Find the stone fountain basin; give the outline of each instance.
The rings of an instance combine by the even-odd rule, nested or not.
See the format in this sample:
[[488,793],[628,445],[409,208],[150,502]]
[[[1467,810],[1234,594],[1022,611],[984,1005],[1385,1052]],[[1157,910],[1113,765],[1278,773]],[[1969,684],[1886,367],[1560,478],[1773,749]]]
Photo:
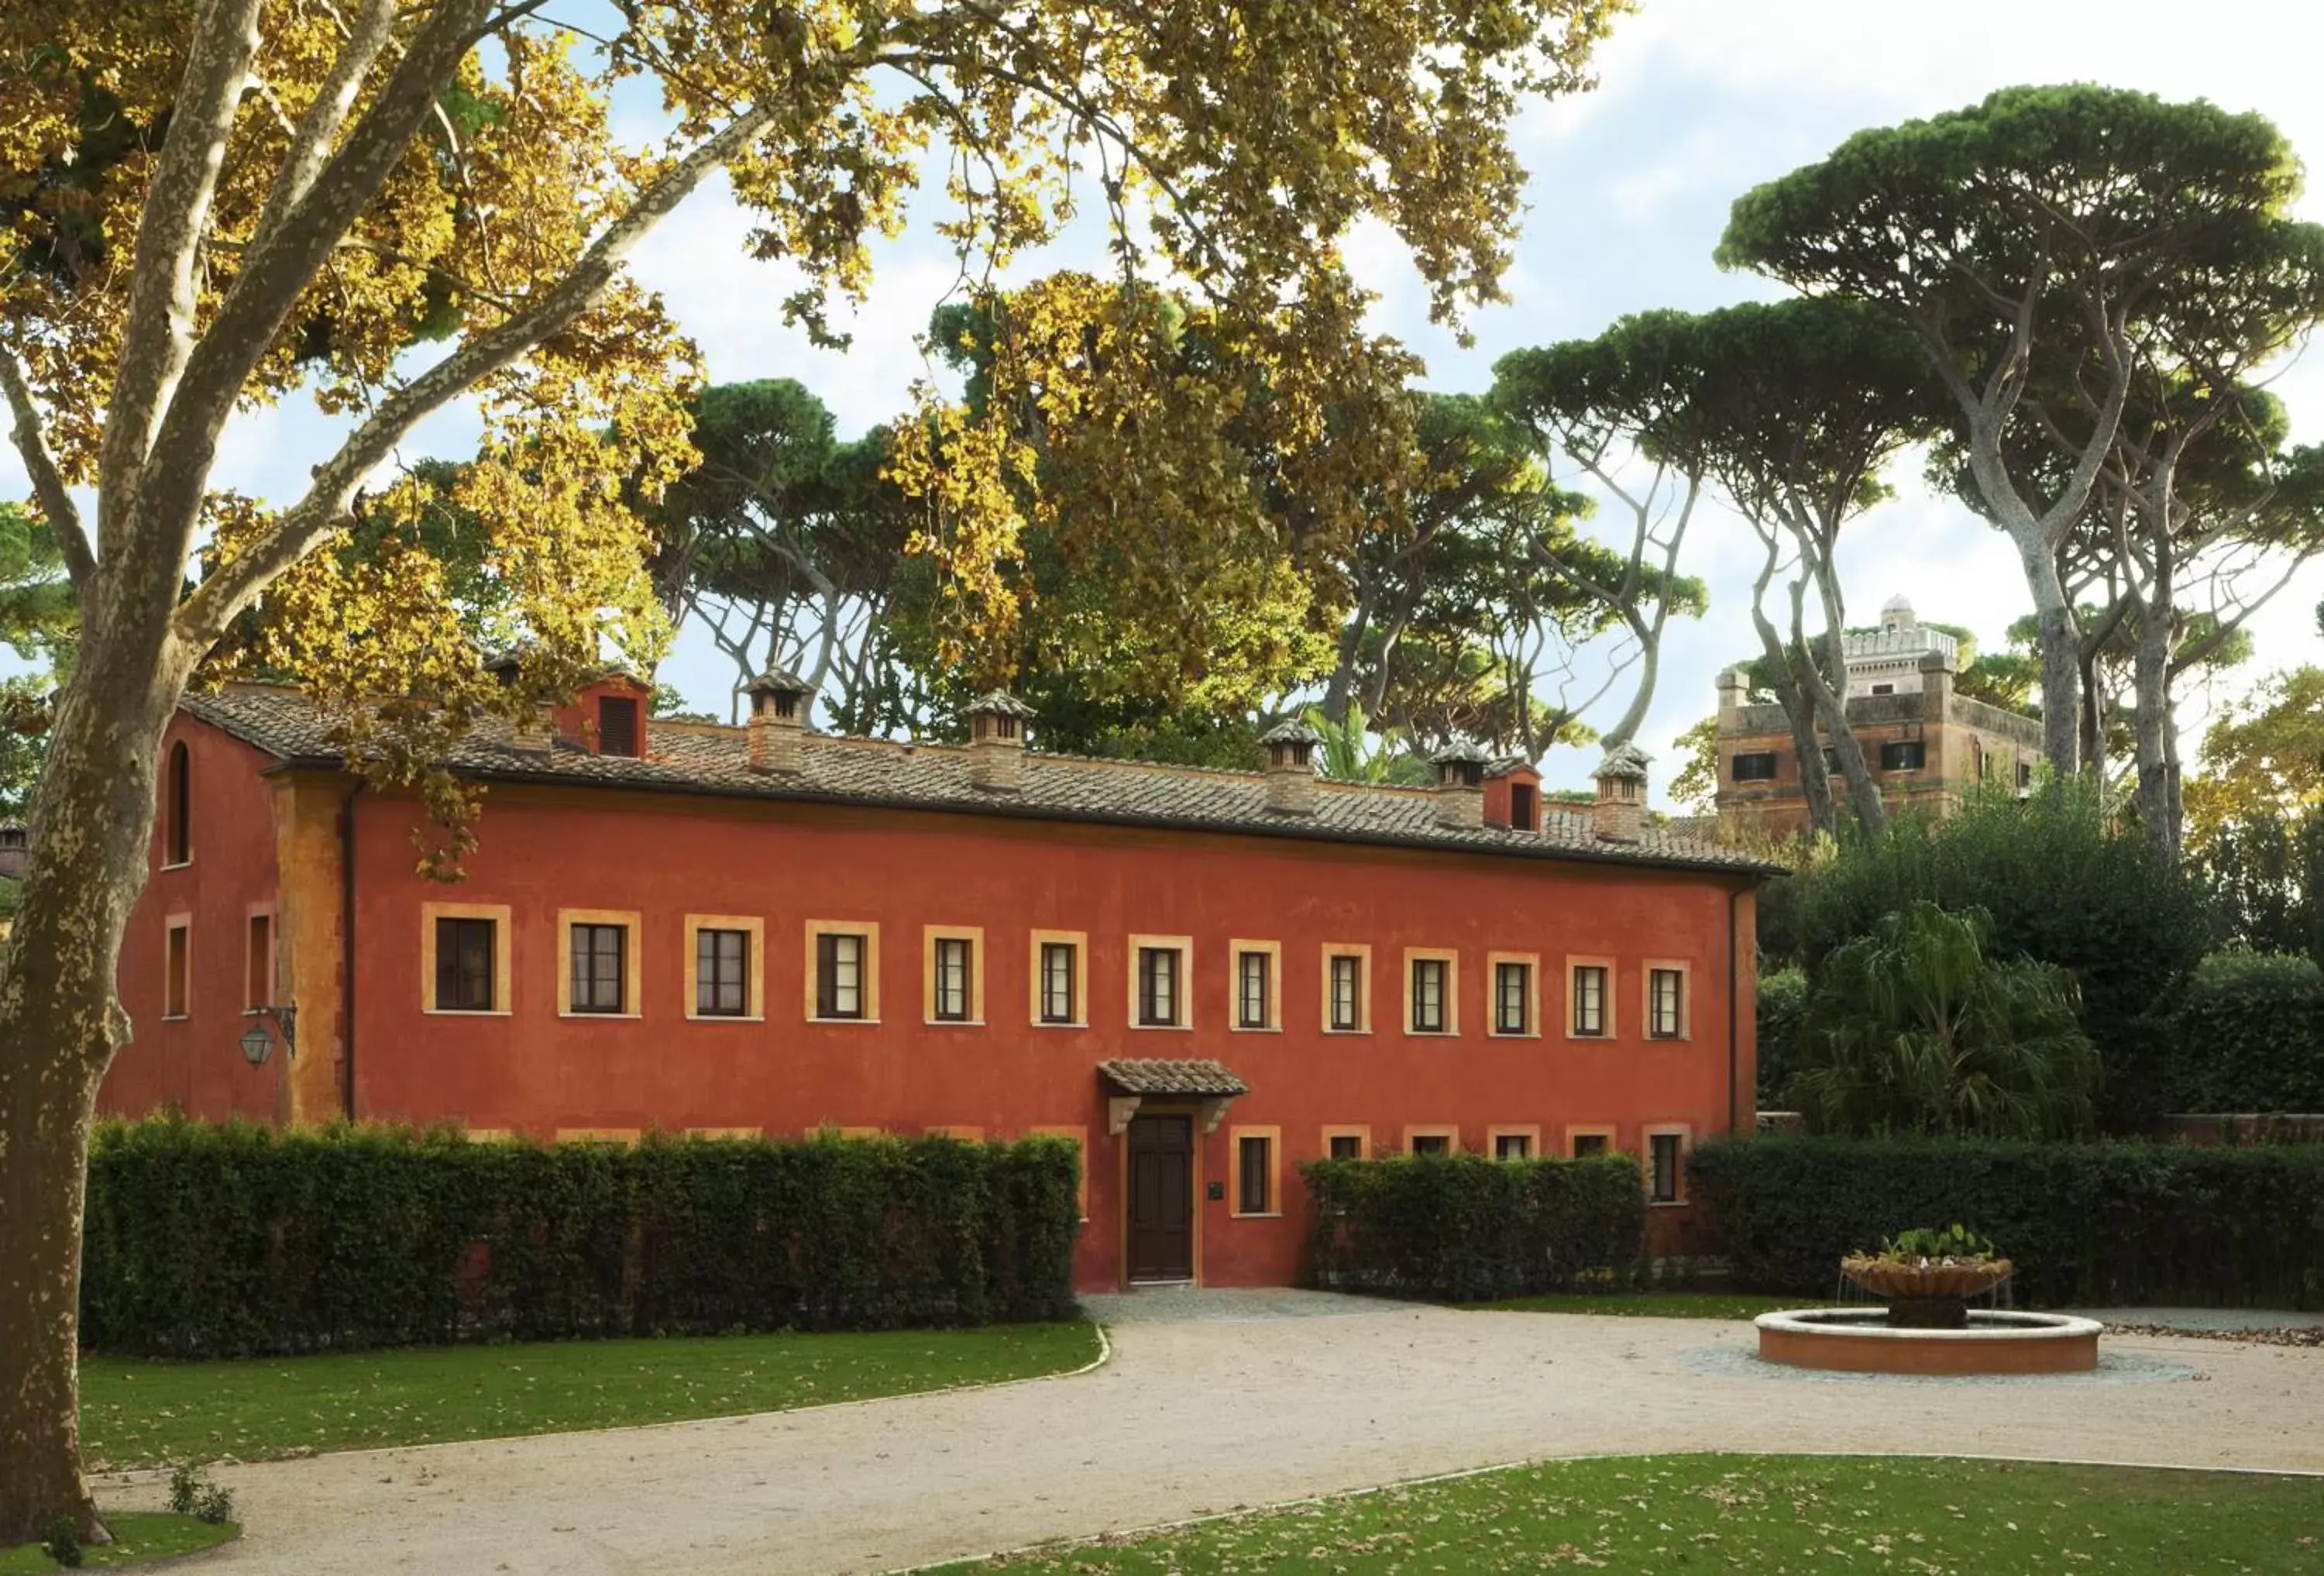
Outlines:
[[1762,1314],[1756,1320],[1761,1359],[1796,1367],[1857,1372],[1931,1376],[2053,1374],[2092,1370],[2097,1365],[2100,1323],[2085,1318],[2006,1310],[1971,1310],[1967,1329],[1950,1330],[1892,1327],[1883,1306],[1794,1309]]

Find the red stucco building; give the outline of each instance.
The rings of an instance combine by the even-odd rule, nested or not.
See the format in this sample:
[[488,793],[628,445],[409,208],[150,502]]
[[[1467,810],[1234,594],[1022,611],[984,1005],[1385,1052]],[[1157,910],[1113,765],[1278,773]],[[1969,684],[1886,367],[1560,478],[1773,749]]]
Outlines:
[[[527,731],[471,740],[447,764],[488,787],[479,847],[456,886],[415,873],[416,799],[363,788],[339,767],[322,714],[299,694],[248,687],[189,700],[167,739],[152,877],[131,923],[119,987],[135,1027],[103,1091],[107,1111],[135,1113],[172,1102],[198,1116],[458,1120],[475,1132],[629,1139],[645,1131],[1064,1134],[1084,1146],[1087,1201],[1076,1277],[1084,1290],[1173,1277],[1225,1286],[1290,1281],[1306,1221],[1297,1164],[1314,1156],[1441,1148],[1508,1156],[1613,1147],[1639,1156],[1656,1202],[1651,1230],[1665,1249],[1689,1240],[1682,1157],[1694,1141],[1753,1124],[1753,894],[1767,866],[1644,826],[1643,758],[1609,757],[1597,806],[1577,815],[1544,806],[1531,769],[1448,754],[1435,789],[1319,783],[1304,729],[1278,730],[1265,773],[1201,770],[1029,752],[1022,706],[989,696],[964,748],[809,734],[804,686],[779,673],[761,681],[747,729],[648,721],[642,686],[612,676]],[[252,1066],[240,1040],[293,1009],[289,1047]]]

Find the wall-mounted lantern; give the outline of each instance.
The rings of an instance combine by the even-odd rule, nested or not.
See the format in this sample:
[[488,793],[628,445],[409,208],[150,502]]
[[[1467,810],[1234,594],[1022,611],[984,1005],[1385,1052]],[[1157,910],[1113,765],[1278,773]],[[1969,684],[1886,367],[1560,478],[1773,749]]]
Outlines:
[[254,1022],[240,1037],[239,1044],[244,1058],[254,1069],[263,1066],[270,1055],[278,1031],[287,1055],[295,1055],[295,1007],[289,1005],[267,1005],[250,1009],[262,1018],[272,1018],[275,1027],[271,1030],[264,1022]]

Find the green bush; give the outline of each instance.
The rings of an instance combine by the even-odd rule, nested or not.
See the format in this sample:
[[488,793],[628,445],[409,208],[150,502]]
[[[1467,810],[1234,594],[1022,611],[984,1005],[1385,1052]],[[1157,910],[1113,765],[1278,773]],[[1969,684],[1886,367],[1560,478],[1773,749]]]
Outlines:
[[2307,956],[2227,951],[2204,958],[2186,988],[2175,1016],[2173,1044],[2163,1079],[2163,1101],[2171,1111],[2199,1112],[2324,1112],[2324,971]]
[[1757,1101],[1766,1109],[1790,1109],[1789,1083],[1796,1067],[1798,1035],[1808,1000],[1808,980],[1803,971],[1786,967],[1759,975],[1757,991]]
[[2052,781],[2022,803],[2002,788],[1969,794],[1958,814],[1934,823],[1900,816],[1877,838],[1847,832],[1831,852],[1771,885],[1763,900],[1759,944],[1771,961],[1796,963],[1815,981],[1829,955],[1917,899],[1953,910],[1981,908],[1992,918],[1994,954],[2055,964],[2073,973],[2081,993],[2084,1028],[2101,1051],[2107,1071],[2102,1120],[2116,1130],[2142,1126],[2156,1111],[2157,1057],[2168,1045],[2167,1015],[2174,993],[2210,944],[2213,920],[2203,885],[2159,859],[2138,827],[2118,824],[2097,790],[2079,778]]
[[2052,963],[1990,955],[1991,923],[1980,909],[1952,913],[1916,899],[1830,954],[1816,980],[1803,1023],[1792,1091],[1810,1132],[1851,1136],[1907,1132],[2025,1138],[2089,1136],[2098,1055],[2078,1024],[2078,995],[2072,975]]
[[1646,1209],[1640,1170],[1635,1158],[1618,1155],[1576,1160],[1501,1161],[1473,1155],[1310,1161],[1301,1167],[1315,1207],[1305,1271],[1310,1284],[1334,1289],[1387,1293],[1454,1301],[1492,1299],[1572,1289],[1583,1271],[1629,1267],[1640,1252]]
[[2295,814],[2256,814],[2228,820],[2192,844],[2189,858],[2190,869],[2209,897],[2221,937],[2255,952],[2304,954],[2324,966],[2324,806]]
[[1833,1295],[1840,1258],[1901,1230],[1932,1220],[1972,1221],[2015,1267],[2017,1300],[2037,1305],[2172,1304],[2324,1306],[2324,1145],[2209,1147],[2126,1142],[2069,1145],[1897,1138],[1856,1140],[1794,1136],[1720,1140],[1699,1147],[1690,1158],[1692,1197],[1705,1207],[1740,1286],[1803,1296]]
[[642,1145],[469,1143],[456,1130],[363,1125],[282,1132],[251,1124],[160,1120],[101,1125],[92,1147],[83,1267],[83,1339],[89,1348],[193,1358],[475,1341],[777,1329],[874,1329],[1053,1318],[1070,1313],[1079,1151],[1058,1138],[979,1146],[944,1138],[766,1140],[651,1138]]

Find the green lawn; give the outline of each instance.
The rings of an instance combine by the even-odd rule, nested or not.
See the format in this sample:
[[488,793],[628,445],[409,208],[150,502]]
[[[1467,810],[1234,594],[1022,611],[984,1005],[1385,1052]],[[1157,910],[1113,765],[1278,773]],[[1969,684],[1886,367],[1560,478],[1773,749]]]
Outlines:
[[[113,1513],[105,1517],[115,1541],[107,1546],[88,1545],[84,1548],[84,1567],[91,1569],[131,1565],[203,1550],[235,1537],[239,1530],[233,1522],[210,1525],[189,1516],[163,1514]],[[38,1544],[0,1547],[0,1576],[16,1576],[23,1572],[51,1572],[60,1569]]]
[[1545,1295],[1483,1304],[1461,1304],[1465,1307],[1560,1313],[1719,1319],[1749,1319],[1766,1312],[1821,1304],[1815,1300],[1732,1293],[1682,1292],[1583,1292]]
[[728,1415],[993,1382],[1070,1370],[1092,1361],[1099,1350],[1094,1327],[1085,1322],[995,1326],[979,1330],[604,1341],[383,1350],[346,1355],[183,1363],[88,1358],[81,1368],[83,1445],[92,1468],[120,1468],[170,1461],[259,1460],[295,1453],[519,1435]]
[[1113,1546],[1076,1545],[958,1569],[1030,1572],[1285,1572],[1345,1573],[1594,1571],[1618,1576],[1688,1570],[1796,1576],[1805,1572],[1894,1572],[1897,1576],[2013,1576],[2082,1571],[2097,1576],[2202,1576],[2233,1571],[2298,1576],[2324,1572],[2324,1481],[2310,1479],[1949,1461],[1702,1455],[1607,1459],[1549,1463],[1239,1516]]

